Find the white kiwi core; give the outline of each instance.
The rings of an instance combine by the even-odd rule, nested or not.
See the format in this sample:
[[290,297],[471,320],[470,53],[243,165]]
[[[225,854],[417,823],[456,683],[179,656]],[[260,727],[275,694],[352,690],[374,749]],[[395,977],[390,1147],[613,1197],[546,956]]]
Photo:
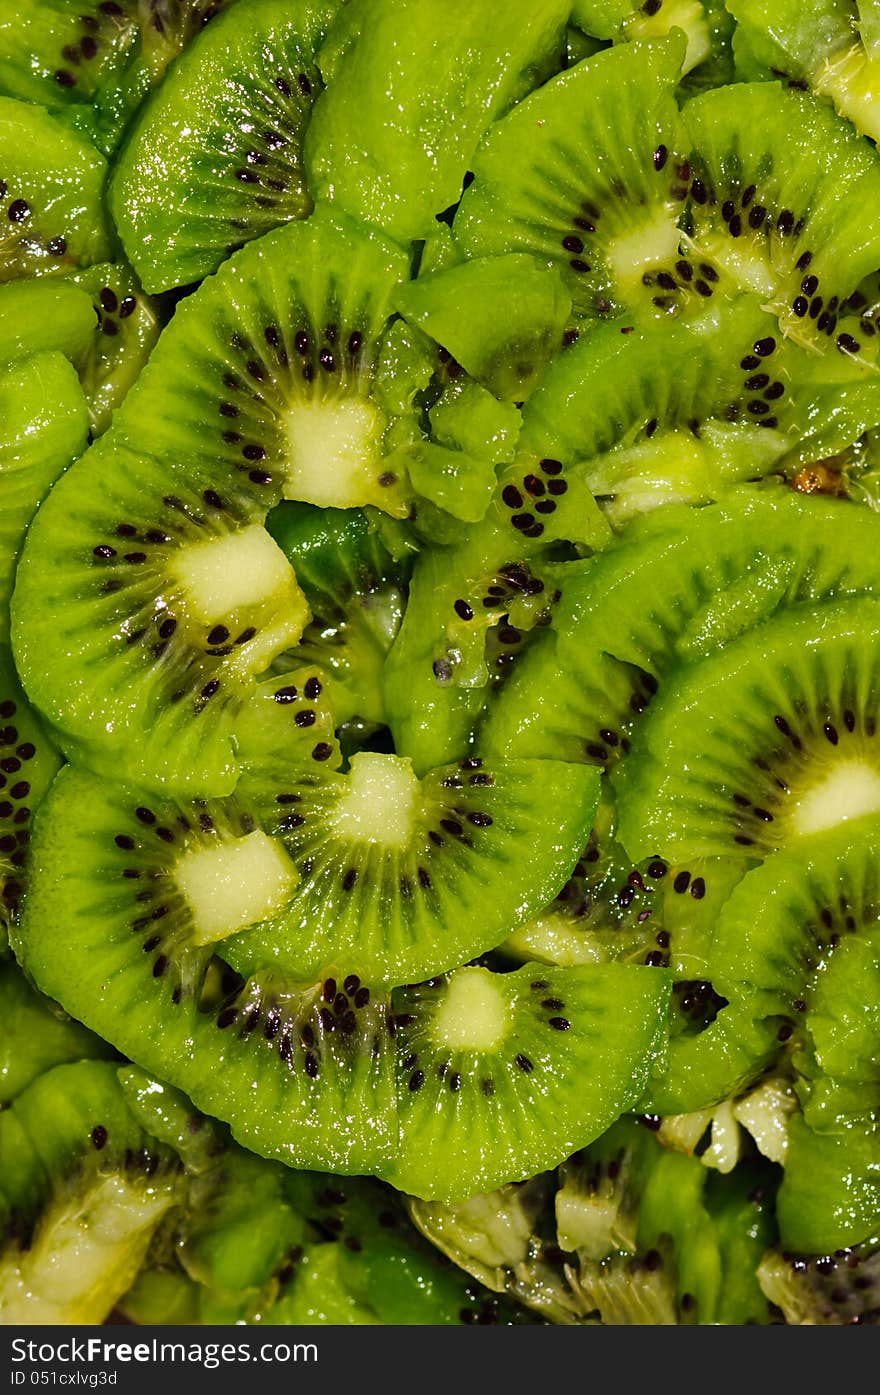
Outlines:
[[331,817],[335,832],[343,839],[373,843],[388,848],[403,848],[408,845],[422,805],[420,784],[409,759],[380,753],[360,752],[352,758],[347,790],[337,803]]
[[239,839],[224,841],[187,852],[176,864],[174,875],[178,886],[190,906],[194,924],[194,942],[199,945],[211,944],[277,913],[290,901],[299,879],[298,871],[282,846],[259,829]]
[[336,399],[316,398],[293,402],[287,409],[288,458],[284,496],[322,506],[349,507],[375,502],[377,472],[381,472],[380,440],[385,424],[371,401],[355,397]]
[[834,766],[822,781],[800,799],[791,814],[792,824],[799,834],[805,835],[831,828],[845,821],[880,811],[880,775],[871,765],[857,759],[843,760]]
[[450,980],[432,1021],[431,1034],[436,1043],[454,1051],[496,1051],[506,1036],[510,1023],[510,1003],[497,982],[497,976],[482,968],[474,967],[460,970]]

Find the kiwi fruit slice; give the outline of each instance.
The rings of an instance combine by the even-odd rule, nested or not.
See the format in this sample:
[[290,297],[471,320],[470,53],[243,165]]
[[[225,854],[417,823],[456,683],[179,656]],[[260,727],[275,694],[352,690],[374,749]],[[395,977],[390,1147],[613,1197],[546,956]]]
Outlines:
[[[551,630],[525,653],[500,692],[477,744],[486,753],[587,760],[609,768],[628,752],[632,733],[668,675],[684,663],[697,661],[790,605],[870,591],[873,584],[873,555],[880,535],[872,512],[845,503],[777,491],[765,493],[743,490],[717,505],[698,510],[659,509],[656,529],[629,528],[618,546],[595,559],[555,569],[561,595],[550,617]],[[845,533],[850,544],[842,557],[838,541]],[[643,855],[664,851],[659,843]]]
[[3,486],[0,495],[0,640],[8,640],[9,623],[8,612],[15,566],[28,525],[42,500],[56,479],[86,447],[88,432],[88,414],[81,387],[69,362],[58,351],[25,357],[0,370],[0,412],[3,422],[3,440],[0,444],[0,477]]
[[16,659],[31,697],[61,733],[63,747],[89,753],[89,760],[117,772],[121,759],[129,776],[149,786],[193,791],[201,795],[231,791],[239,770],[231,742],[235,717],[253,693],[254,675],[298,639],[309,612],[288,563],[262,526],[251,499],[234,488],[210,488],[196,465],[175,471],[115,444],[115,428],[68,470],[33,523],[17,574],[14,613]]
[[0,1106],[6,1107],[44,1072],[64,1063],[110,1055],[110,1048],[31,987],[18,967],[11,960],[0,964],[0,1016],[4,1025],[0,1038]]
[[[311,985],[268,973],[223,988],[219,1002],[203,992],[214,931],[205,916],[210,905],[229,928],[227,895],[253,890],[259,902],[239,907],[239,921],[269,912],[298,876],[286,852],[257,827],[252,813],[238,800],[152,810],[135,791],[108,790],[107,783],[69,767],[57,777],[35,837],[34,866],[47,872],[32,883],[24,919],[15,934],[16,953],[44,992],[61,991],[67,1008],[146,1070],[187,1092],[198,1108],[230,1123],[234,1136],[256,1151],[291,1164],[344,1172],[375,1172],[397,1142],[393,1049],[387,1001],[343,970]],[[192,850],[182,872],[188,893],[162,869],[187,848]],[[192,907],[201,890],[201,927],[210,939],[203,947],[194,942]],[[265,876],[246,879],[243,861],[262,865]],[[71,819],[72,808],[91,808],[89,822]]]
[[678,222],[687,193],[687,140],[673,95],[685,49],[677,38],[620,45],[600,53],[552,79],[491,128],[472,160],[474,179],[464,194],[452,228],[457,242],[469,258],[527,251],[559,268],[578,314],[603,314],[632,305],[650,305],[657,288],[646,286],[642,278],[656,266],[675,262],[680,238]]
[[469,260],[456,266],[430,273],[404,285],[397,295],[396,308],[437,342],[478,382],[504,400],[523,402],[547,363],[561,350],[572,303],[559,273],[518,252],[501,256]]
[[767,1298],[781,1311],[788,1325],[877,1325],[880,1321],[880,1247],[875,1237],[868,1241],[825,1256],[797,1255],[774,1249],[764,1255],[758,1269],[758,1279]]
[[78,371],[89,407],[90,427],[93,440],[106,430],[114,413],[137,378],[158,338],[160,329],[158,305],[145,295],[133,274],[124,264],[102,264],[73,275],[72,279],[90,298],[96,323],[82,350],[70,356]]
[[650,1061],[661,1046],[669,984],[664,970],[611,965],[564,969],[530,964],[513,973],[495,974],[482,967],[464,967],[446,978],[395,992],[393,1002],[397,1033],[401,1150],[386,1176],[401,1190],[432,1200],[455,1201],[549,1168],[600,1134],[636,1100]]
[[619,836],[632,857],[649,856],[655,850],[678,859],[731,854],[760,858],[808,834],[831,830],[841,822],[880,809],[880,785],[873,745],[876,722],[876,652],[871,642],[880,613],[873,599],[830,602],[820,609],[793,607],[727,644],[720,653],[685,668],[677,679],[669,682],[640,728],[630,756],[617,773]]
[[61,758],[56,747],[22,691],[8,651],[0,645],[0,819],[0,952],[4,948],[8,928],[17,915],[28,873],[28,852],[33,814],[59,768]]
[[266,832],[282,839],[303,878],[276,915],[269,907],[258,925],[229,941],[224,953],[242,975],[266,969],[302,976],[322,976],[330,965],[339,964],[372,985],[417,982],[491,949],[515,922],[542,906],[563,883],[592,822],[598,790],[593,772],[556,762],[487,765],[476,757],[433,772],[420,782],[407,758],[367,751],[354,754],[348,774],[334,774],[323,761],[297,768],[273,766],[247,771],[237,788],[242,797],[267,810]]
[[880,184],[880,164],[875,151],[825,105],[811,95],[783,88],[779,83],[734,84],[700,94],[688,103],[683,115],[691,141],[691,177],[686,217],[683,223],[692,257],[716,266],[721,290],[735,286],[748,288],[776,311],[783,333],[801,344],[838,343],[836,319],[840,305],[878,261],[878,226],[868,191]]
[[40,1076],[0,1115],[0,1206],[5,1244],[0,1252],[0,1314],[4,1323],[84,1324],[101,1322],[130,1285],[142,1263],[156,1229],[180,1196],[179,1162],[140,1128],[128,1110],[111,1063],[89,1061],[58,1066]]
[[380,518],[361,510],[319,509],[306,503],[284,502],[268,514],[266,527],[290,561],[313,615],[297,647],[297,657],[318,666],[331,676],[336,721],[364,732],[386,723],[383,683],[384,662],[399,628],[405,607],[405,585],[410,568],[408,554],[396,558],[385,544]]
[[[175,461],[192,454],[215,489],[227,472],[265,510],[284,496],[324,507],[376,506],[400,517],[407,515],[409,503],[393,457],[420,436],[413,406],[396,400],[394,373],[385,373],[382,352],[396,286],[407,273],[407,256],[388,240],[324,209],[307,220],[275,231],[244,248],[179,307],[116,422],[118,435],[136,451]],[[332,454],[335,469],[327,470],[327,455]]]
[[40,107],[0,96],[0,193],[5,231],[0,254],[0,281],[62,273],[110,257],[109,233],[103,211],[102,194],[107,162],[89,142]]
[[712,982],[733,1004],[776,1027],[780,1053],[789,1057],[800,1082],[807,1119],[825,1132],[859,1124],[880,1106],[880,1087],[875,1062],[877,1024],[872,991],[879,971],[875,924],[880,896],[877,871],[878,820],[869,818],[845,822],[772,857],[744,878],[722,909],[717,922],[712,963]]
[[[778,342],[774,320],[758,311],[747,296],[692,321],[640,328],[625,320],[605,324],[569,348],[549,370],[524,409],[520,448],[526,459],[524,473],[537,474],[534,457],[558,459],[565,467],[558,474],[569,486],[578,477],[599,500],[616,529],[634,515],[677,502],[701,503],[721,498],[739,481],[753,480],[846,450],[874,425],[880,406],[875,370],[832,349],[830,363]],[[529,510],[535,508],[522,479],[516,482]],[[554,500],[570,523],[571,503]]]
[[840,116],[849,118],[860,132],[875,140],[880,132],[873,96],[877,82],[876,53],[868,5],[859,6],[849,0],[808,0],[804,5],[786,0],[770,5],[767,0],[732,0],[728,8],[736,21],[735,49],[738,69],[744,77],[786,76],[795,83],[809,85],[818,95],[831,98]]
[[[188,284],[215,270],[232,249],[288,220],[305,217],[313,207],[302,166],[302,137],[322,82],[314,57],[336,7],[335,0],[312,0],[293,15],[284,0],[253,0],[245,6],[234,6],[212,23],[180,58],[139,115],[118,157],[109,192],[110,205],[127,256],[150,293]],[[182,218],[180,188],[188,190]]]
[[[514,0],[502,14],[485,0],[457,7],[452,24],[449,12],[429,11],[417,0],[356,0],[342,8],[317,59],[328,90],[318,101],[306,138],[306,167],[314,194],[330,197],[347,212],[386,229],[401,242],[424,238],[436,227],[435,216],[457,203],[478,142],[492,120],[554,70],[562,45],[569,6],[559,0]],[[352,113],[356,111],[357,159],[352,159]],[[388,53],[395,52],[393,70],[389,70]]]

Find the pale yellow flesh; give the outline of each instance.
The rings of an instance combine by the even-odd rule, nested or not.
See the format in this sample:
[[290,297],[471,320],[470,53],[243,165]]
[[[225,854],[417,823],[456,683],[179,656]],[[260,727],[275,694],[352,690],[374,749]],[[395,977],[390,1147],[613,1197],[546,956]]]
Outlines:
[[167,1186],[146,1187],[115,1175],[97,1179],[82,1196],[54,1205],[43,1218],[32,1245],[15,1263],[9,1254],[0,1266],[0,1325],[56,1325],[97,1324],[103,1322],[119,1298],[129,1289],[142,1265],[157,1226],[174,1201],[173,1191]]
[[482,968],[475,967],[460,970],[451,977],[431,1023],[431,1035],[436,1044],[452,1051],[475,1051],[482,1052],[496,1050],[504,1040],[510,1025],[510,1003],[498,984],[497,976]]
[[285,497],[327,507],[349,507],[375,502],[377,476],[381,473],[381,438],[385,424],[370,400],[353,397],[335,400],[315,398],[290,403],[287,413],[288,461],[284,489]]
[[410,841],[421,807],[421,788],[409,759],[362,751],[353,757],[347,790],[335,806],[331,816],[332,825],[337,835],[344,840],[377,844],[387,848],[405,848]]
[[822,783],[814,787],[797,802],[791,813],[792,825],[798,834],[806,835],[834,827],[843,822],[880,811],[880,775],[871,765],[857,759],[841,761],[829,771]]
[[175,879],[190,907],[194,925],[193,941],[199,945],[214,943],[278,913],[288,904],[299,880],[299,874],[283,846],[259,829],[240,839],[223,841],[187,852],[175,866]]

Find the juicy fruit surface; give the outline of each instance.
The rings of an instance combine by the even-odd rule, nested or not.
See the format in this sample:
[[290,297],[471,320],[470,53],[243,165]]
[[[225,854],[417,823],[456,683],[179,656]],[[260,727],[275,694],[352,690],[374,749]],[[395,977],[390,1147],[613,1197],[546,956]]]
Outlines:
[[856,0],[607,0],[425,3],[421,0],[0,0],[0,1182],[0,1315],[7,1321],[102,1322],[113,1306],[140,1323],[507,1322],[607,1323],[876,1322],[880,1136],[880,609],[877,596],[880,282],[879,23]]

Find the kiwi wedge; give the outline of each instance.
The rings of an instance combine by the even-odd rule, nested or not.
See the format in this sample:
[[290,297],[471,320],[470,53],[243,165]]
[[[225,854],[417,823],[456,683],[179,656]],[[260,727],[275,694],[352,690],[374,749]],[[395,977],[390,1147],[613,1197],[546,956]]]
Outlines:
[[727,644],[720,653],[687,667],[664,690],[642,725],[617,779],[621,841],[633,857],[648,856],[655,850],[679,858],[737,854],[760,858],[811,833],[829,831],[843,821],[880,809],[880,785],[873,745],[876,725],[876,647],[871,641],[879,617],[875,600],[865,598],[828,603],[820,609],[793,607]]
[[571,21],[586,33],[602,40],[620,41],[669,34],[674,28],[683,31],[687,39],[687,47],[682,67],[685,74],[709,57],[712,46],[712,30],[708,4],[701,0],[649,0],[647,4],[634,0],[575,0]]
[[650,1061],[662,1047],[664,1014],[670,986],[664,970],[615,965],[562,969],[528,964],[513,973],[494,974],[482,967],[465,967],[446,978],[396,992],[393,1001],[397,1033],[401,1150],[386,1175],[398,1188],[427,1199],[452,1202],[547,1169],[599,1135],[637,1099]]
[[65,1063],[111,1055],[110,1048],[33,989],[15,963],[9,960],[0,964],[0,1016],[3,1026],[0,1036],[0,1106],[5,1108],[45,1072]]
[[875,150],[819,100],[776,83],[735,84],[700,94],[689,103],[683,113],[691,143],[689,200],[683,226],[693,258],[716,266],[721,290],[744,286],[775,310],[783,333],[806,346],[829,342],[846,351],[836,336],[838,308],[878,260],[878,223],[872,202],[865,202],[867,190],[880,185],[880,163]]
[[[490,720],[478,736],[478,749],[490,753],[582,759],[609,768],[629,752],[631,738],[671,674],[690,661],[696,672],[702,659],[791,605],[871,592],[874,554],[880,538],[876,516],[842,501],[811,499],[780,490],[766,493],[742,490],[719,504],[697,510],[660,509],[654,516],[656,527],[630,527],[616,547],[591,560],[556,568],[561,596],[550,617],[550,631],[522,657],[498,695]],[[658,842],[636,858],[667,854]],[[849,541],[845,554],[840,553],[839,540],[844,533]]]
[[0,1315],[5,1324],[84,1324],[102,1322],[134,1279],[159,1224],[175,1204],[180,1194],[179,1161],[145,1134],[129,1112],[116,1077],[116,1067],[110,1063],[90,1061],[58,1066],[41,1075],[0,1114],[0,1212],[5,1243],[0,1251]]
[[[393,1049],[387,1000],[344,972],[311,984],[266,972],[245,983],[224,976],[219,1001],[206,988],[214,930],[206,918],[208,905],[229,925],[224,893],[238,900],[239,922],[271,912],[298,877],[285,849],[266,836],[239,802],[180,808],[174,825],[162,823],[152,809],[118,790],[108,800],[106,783],[68,767],[57,778],[37,834],[34,866],[47,868],[46,878],[32,884],[23,921],[15,933],[16,953],[43,991],[61,990],[68,1009],[143,1068],[188,1093],[198,1108],[230,1123],[234,1136],[255,1151],[297,1165],[343,1172],[376,1172],[397,1142]],[[192,848],[182,874],[190,900],[175,880],[160,874],[172,848]],[[194,939],[190,906],[203,893],[200,925],[210,939],[201,946]],[[91,805],[90,824],[71,825],[70,809]],[[245,878],[244,861],[264,870],[261,879]],[[228,870],[225,882],[216,875],[218,857]],[[258,898],[245,907],[240,898],[250,890]],[[101,905],[95,905],[96,885],[102,888]],[[144,834],[129,832],[131,818]],[[96,860],[104,867],[96,884]],[[62,899],[70,911],[59,918]]]
[[[493,119],[555,69],[569,7],[560,0],[512,0],[502,14],[486,0],[457,5],[453,11],[426,8],[419,0],[355,0],[342,8],[317,59],[328,90],[319,100],[306,137],[306,167],[314,194],[330,197],[349,213],[386,229],[401,242],[423,238],[435,228],[435,216],[457,203],[477,143]],[[352,152],[352,111],[358,112]],[[396,55],[389,68],[388,53]]]
[[570,316],[571,301],[558,272],[519,252],[497,257],[473,259],[426,275],[401,287],[395,306],[404,316],[427,333],[459,363],[471,377],[503,399],[522,403],[546,365],[563,348],[563,335]]
[[688,189],[687,140],[673,95],[685,50],[677,38],[615,46],[553,78],[489,130],[472,161],[474,179],[462,198],[453,226],[456,241],[468,258],[527,251],[559,268],[578,314],[603,314],[644,303],[649,309],[657,290],[642,279],[657,266],[676,262],[680,238],[678,221]]
[[102,206],[102,192],[107,162],[88,141],[40,107],[0,96],[0,183],[4,228],[0,258],[0,281],[62,273],[110,257],[110,236]]
[[875,1234],[880,1198],[880,1128],[875,1121],[860,1128],[851,1128],[842,1133],[825,1133],[812,1130],[799,1115],[789,1122],[783,1176],[777,1200],[777,1214],[781,1243],[785,1249],[800,1254],[833,1255],[836,1251],[869,1241]]
[[[123,245],[146,290],[153,292],[189,284],[215,270],[231,250],[288,220],[305,217],[313,207],[302,165],[302,138],[322,82],[314,57],[337,5],[335,0],[311,0],[294,14],[285,0],[253,0],[245,6],[233,6],[206,29],[179,59],[138,116],[115,165],[108,199]],[[179,189],[188,190],[182,217]]]
[[16,659],[31,697],[62,734],[62,745],[113,771],[121,759],[129,776],[145,784],[208,795],[233,789],[238,769],[231,738],[235,716],[252,695],[255,674],[298,639],[309,613],[288,562],[264,529],[251,497],[233,488],[209,486],[197,467],[175,471],[117,445],[114,430],[83,456],[62,478],[33,523],[17,574],[13,624]]
[[6,281],[0,284],[0,362],[11,363],[17,358],[40,353],[58,351],[73,361],[87,349],[94,335],[96,325],[95,312],[88,294],[68,280],[56,278]]

